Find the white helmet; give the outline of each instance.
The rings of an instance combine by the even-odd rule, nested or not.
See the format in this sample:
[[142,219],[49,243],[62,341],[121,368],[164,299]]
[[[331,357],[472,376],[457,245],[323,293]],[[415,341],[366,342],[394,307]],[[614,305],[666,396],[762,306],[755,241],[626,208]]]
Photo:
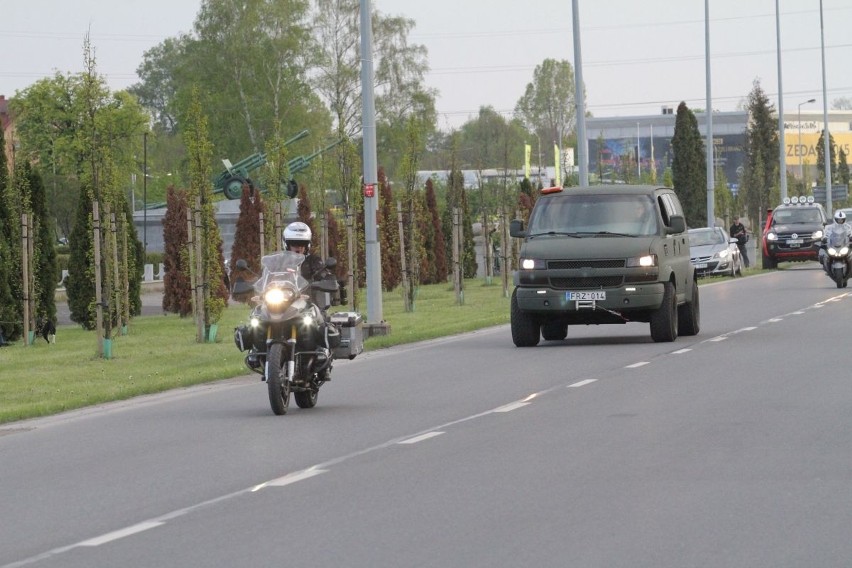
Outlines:
[[306,224],[302,222],[292,222],[284,229],[283,236],[284,246],[285,250],[289,250],[289,245],[305,245],[309,250],[312,234],[310,227]]
[[838,210],[834,215],[834,219],[837,224],[841,224],[845,223],[846,219],[846,214],[842,211]]

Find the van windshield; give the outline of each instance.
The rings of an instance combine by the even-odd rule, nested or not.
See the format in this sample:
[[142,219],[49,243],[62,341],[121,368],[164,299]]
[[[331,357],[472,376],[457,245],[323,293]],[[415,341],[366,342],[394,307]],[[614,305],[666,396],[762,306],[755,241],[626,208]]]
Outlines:
[[627,194],[593,195],[572,195],[570,191],[539,199],[536,204],[529,225],[528,234],[532,236],[552,233],[557,234],[599,234],[656,235],[659,231],[659,222],[652,197],[644,195]]

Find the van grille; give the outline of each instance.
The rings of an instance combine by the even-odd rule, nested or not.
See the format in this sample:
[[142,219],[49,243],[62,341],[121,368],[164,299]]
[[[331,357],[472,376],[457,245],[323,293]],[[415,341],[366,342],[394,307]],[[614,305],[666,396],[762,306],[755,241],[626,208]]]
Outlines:
[[625,259],[605,259],[597,260],[581,259],[579,260],[554,260],[547,263],[548,269],[553,269],[557,270],[562,269],[603,268],[623,268],[625,265]]
[[581,289],[597,289],[618,287],[622,285],[623,277],[619,275],[615,276],[579,277],[557,278],[550,278],[551,287],[558,289],[574,290]]

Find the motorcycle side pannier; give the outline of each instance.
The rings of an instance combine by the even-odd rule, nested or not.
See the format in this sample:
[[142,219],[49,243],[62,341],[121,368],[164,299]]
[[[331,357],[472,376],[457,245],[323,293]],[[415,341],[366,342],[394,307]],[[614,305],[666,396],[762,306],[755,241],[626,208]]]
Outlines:
[[335,358],[339,359],[346,358],[351,360],[356,356],[363,351],[363,319],[360,313],[354,312],[339,312],[331,314],[331,322],[338,326],[340,330],[340,344],[332,350]]

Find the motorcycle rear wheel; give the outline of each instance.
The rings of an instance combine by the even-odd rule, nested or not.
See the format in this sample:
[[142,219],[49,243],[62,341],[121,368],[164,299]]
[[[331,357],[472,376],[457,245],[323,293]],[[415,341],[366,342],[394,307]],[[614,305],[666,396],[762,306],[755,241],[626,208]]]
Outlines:
[[267,366],[270,376],[267,377],[267,381],[270,405],[274,414],[279,415],[285,415],[288,409],[290,394],[290,383],[284,375],[283,369],[286,362],[284,355],[284,346],[280,344],[273,344],[270,347],[267,357]]

